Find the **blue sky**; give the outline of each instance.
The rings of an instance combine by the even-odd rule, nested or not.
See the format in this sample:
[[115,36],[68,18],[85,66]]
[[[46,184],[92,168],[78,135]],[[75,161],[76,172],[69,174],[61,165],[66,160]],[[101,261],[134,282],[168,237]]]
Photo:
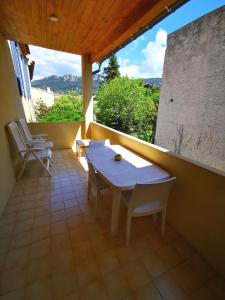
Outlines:
[[[190,1],[152,28],[124,48],[117,52],[117,56],[120,64],[120,71],[122,75],[127,75],[131,77],[161,77],[162,73],[166,43],[167,34],[171,33],[207,13],[221,6],[225,5],[225,0],[190,0]],[[36,62],[34,75],[34,79],[38,79],[44,77],[52,75],[59,75],[70,74],[81,75],[81,60],[80,56],[33,46],[30,46],[31,56]],[[107,66],[107,61],[105,61],[102,67]]]

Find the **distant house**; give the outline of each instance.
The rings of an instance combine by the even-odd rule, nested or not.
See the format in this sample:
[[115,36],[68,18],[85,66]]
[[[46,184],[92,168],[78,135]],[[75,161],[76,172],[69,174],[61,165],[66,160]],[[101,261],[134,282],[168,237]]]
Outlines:
[[14,68],[17,80],[18,86],[18,90],[21,97],[27,121],[35,121],[34,109],[33,104],[31,97],[31,84],[30,82],[33,76],[34,62],[29,60],[28,56],[30,53],[29,48],[27,44],[18,43],[14,41],[9,41],[9,44],[11,52]]

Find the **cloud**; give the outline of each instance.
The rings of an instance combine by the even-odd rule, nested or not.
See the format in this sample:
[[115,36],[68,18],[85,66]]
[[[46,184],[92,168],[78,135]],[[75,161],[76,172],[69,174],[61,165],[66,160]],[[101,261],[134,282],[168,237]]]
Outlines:
[[43,48],[34,46],[30,46],[30,58],[35,61],[34,79],[38,79],[49,76],[54,75],[59,75],[72,74],[81,75],[81,56],[67,53]]
[[152,77],[161,77],[162,75],[163,66],[166,47],[167,37],[167,32],[160,28],[156,35],[155,41],[150,41],[147,45],[147,47],[143,50],[142,51],[145,57],[145,61],[144,62],[146,67],[145,68],[147,72],[147,73],[151,74]]
[[163,66],[166,47],[167,36],[167,32],[163,29],[159,29],[157,33],[154,41],[149,41],[146,47],[142,51],[143,58],[139,65],[135,64],[130,64],[130,60],[126,58],[124,59],[119,58],[120,67],[120,71],[122,75],[127,75],[130,77],[139,77],[143,78],[150,77],[162,77]]

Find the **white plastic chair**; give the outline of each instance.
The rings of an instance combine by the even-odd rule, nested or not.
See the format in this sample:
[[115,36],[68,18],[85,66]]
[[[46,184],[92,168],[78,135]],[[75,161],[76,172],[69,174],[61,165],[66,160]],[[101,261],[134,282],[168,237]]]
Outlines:
[[99,176],[97,171],[94,168],[91,162],[87,159],[88,167],[89,171],[88,182],[88,200],[90,200],[90,197],[92,193],[94,193],[95,199],[95,219],[97,216],[97,211],[98,203],[102,195],[102,194],[108,187],[104,182]]
[[169,179],[161,182],[150,183],[148,184],[136,184],[134,191],[127,191],[123,192],[122,196],[125,203],[128,208],[127,217],[126,240],[127,245],[129,245],[130,238],[131,224],[132,217],[138,217],[142,216],[151,215],[161,212],[162,213],[162,217],[161,232],[163,237],[165,233],[165,224],[167,204],[169,195],[173,185],[177,177],[173,177]]
[[22,158],[22,163],[20,171],[17,177],[18,181],[19,180],[23,173],[28,162],[36,160],[36,161],[40,163],[41,167],[47,172],[49,176],[51,176],[50,167],[52,151],[49,149],[37,147],[30,146],[26,144],[25,143],[21,135],[18,127],[16,123],[17,122],[12,122],[8,124],[8,128],[13,138],[21,158]]
[[92,147],[107,146],[111,145],[110,144],[110,140],[108,139],[104,139],[106,140],[92,140],[89,142],[89,146]]
[[30,144],[37,147],[46,148],[53,148],[53,142],[51,141],[47,141],[46,136],[47,138],[47,134],[45,134],[31,135],[31,134],[26,121],[24,118],[18,120],[19,127],[21,130],[25,140],[25,143]]

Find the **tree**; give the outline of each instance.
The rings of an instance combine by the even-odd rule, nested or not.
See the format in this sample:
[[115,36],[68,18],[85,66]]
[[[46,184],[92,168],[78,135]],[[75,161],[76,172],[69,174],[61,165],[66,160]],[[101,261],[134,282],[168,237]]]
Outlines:
[[143,86],[143,80],[137,79],[131,79],[127,77],[118,77],[105,84],[101,85],[99,91],[96,95],[97,106],[96,113],[97,121],[115,129],[132,135],[152,143],[154,140],[156,124],[157,113],[159,94],[159,90],[147,89]]
[[119,67],[120,67],[116,56],[114,53],[110,58],[109,61],[108,66],[104,68],[103,75],[103,83],[107,83],[115,78],[120,76]]
[[67,94],[63,96],[56,98],[52,107],[50,107],[46,113],[38,114],[36,116],[38,121],[44,122],[65,121],[79,121],[83,120],[82,109],[82,103],[80,95],[75,91],[72,91]]

